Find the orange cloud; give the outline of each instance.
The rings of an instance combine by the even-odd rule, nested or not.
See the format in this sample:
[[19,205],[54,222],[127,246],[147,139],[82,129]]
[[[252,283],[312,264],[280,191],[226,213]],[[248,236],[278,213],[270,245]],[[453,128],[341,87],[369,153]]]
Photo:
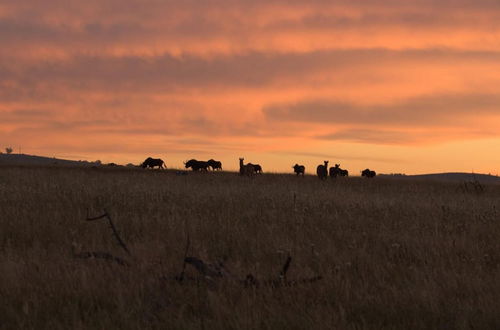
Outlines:
[[[181,161],[187,153],[192,156],[218,153],[228,162],[244,153],[256,158],[262,157],[271,163],[269,169],[288,170],[289,165],[279,157],[304,157],[316,161],[320,155],[349,159],[355,167],[371,161],[388,170],[390,161],[406,168],[408,157],[423,157],[424,151],[437,152],[429,146],[499,138],[500,97],[498,93],[500,61],[499,28],[500,2],[491,0],[337,1],[318,0],[308,1],[178,0],[40,1],[29,0],[0,4],[0,137],[6,144],[23,145],[26,151],[85,155],[119,161],[133,161],[155,151],[173,154],[172,161]],[[400,147],[423,151],[409,156]],[[339,153],[325,152],[325,149],[341,149]],[[481,158],[485,169],[489,159]]]

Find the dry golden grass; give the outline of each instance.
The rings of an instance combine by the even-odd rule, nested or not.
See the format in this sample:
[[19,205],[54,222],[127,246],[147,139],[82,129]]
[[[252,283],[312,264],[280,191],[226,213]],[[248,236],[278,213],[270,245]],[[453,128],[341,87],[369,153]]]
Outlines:
[[[394,328],[500,329],[500,221],[500,186],[486,186],[483,194],[463,192],[454,184],[382,179],[367,180],[359,178],[322,182],[313,177],[299,178],[287,175],[267,175],[245,178],[229,173],[192,174],[178,177],[174,172],[120,169],[0,167],[0,326],[7,329],[24,328],[76,329],[80,328],[257,329],[327,329]],[[210,262],[222,260],[235,277],[243,279],[249,273],[262,280],[276,279],[288,254],[293,258],[287,275],[290,280],[322,275],[323,279],[315,283],[276,288],[263,285],[246,288],[237,280],[202,278],[190,264],[186,268],[186,280],[180,283],[174,279],[181,272],[188,234],[191,242],[188,255]],[[90,216],[97,216],[107,209],[133,256],[128,256],[118,244],[105,220],[85,221],[88,208]],[[103,251],[128,260],[130,268],[107,260],[74,258],[72,248],[76,244],[76,252]]]

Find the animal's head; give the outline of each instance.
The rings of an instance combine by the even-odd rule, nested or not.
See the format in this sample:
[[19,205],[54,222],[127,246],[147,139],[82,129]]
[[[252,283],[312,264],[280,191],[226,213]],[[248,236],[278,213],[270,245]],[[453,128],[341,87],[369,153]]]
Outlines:
[[245,161],[243,160],[245,159],[240,157],[239,160],[241,161]]
[[335,164],[335,167],[338,168],[340,167],[340,164]]
[[324,161],[325,168],[326,166],[327,168],[329,161]]

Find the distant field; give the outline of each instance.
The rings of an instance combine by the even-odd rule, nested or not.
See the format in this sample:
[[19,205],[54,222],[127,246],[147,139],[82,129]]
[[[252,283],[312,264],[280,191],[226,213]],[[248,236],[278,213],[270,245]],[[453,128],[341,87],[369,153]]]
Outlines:
[[[355,178],[321,181],[313,177],[298,178],[291,175],[265,175],[248,178],[231,173],[203,173],[181,176],[169,171],[114,168],[27,167],[3,166],[0,170],[0,327],[6,329],[23,328],[72,329],[76,328],[251,329],[409,329],[500,329],[500,185],[465,186],[461,184],[380,178],[370,179]],[[182,271],[188,236],[190,242],[187,255],[212,263],[224,262],[223,277],[201,273],[188,263],[182,283],[176,279]],[[106,219],[86,221],[87,216],[100,216],[106,209],[131,255],[127,254],[114,237]],[[285,277],[279,277],[288,256],[293,258]],[[120,265],[116,259],[103,259],[98,256],[118,257],[130,266]],[[96,258],[84,259],[89,252],[97,252]],[[259,282],[244,281],[249,273]]]

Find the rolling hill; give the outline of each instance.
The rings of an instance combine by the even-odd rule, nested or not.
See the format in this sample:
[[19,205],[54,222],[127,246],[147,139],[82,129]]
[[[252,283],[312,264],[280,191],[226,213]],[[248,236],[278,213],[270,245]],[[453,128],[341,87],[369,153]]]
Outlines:
[[56,165],[59,166],[90,166],[98,164],[94,162],[82,161],[77,161],[61,159],[41,156],[22,154],[0,154],[0,165],[7,165],[44,166]]
[[500,183],[500,177],[488,174],[469,173],[459,172],[448,172],[446,173],[420,174],[421,175],[395,175],[381,174],[378,176],[383,177],[399,179],[413,179],[430,180],[437,181],[460,182],[468,182],[477,181],[483,184],[494,183]]
[[[500,177],[494,175],[473,173],[457,172],[449,172],[445,173],[436,173],[415,175],[383,174],[377,175],[380,177],[395,179],[416,179],[437,181],[464,182],[477,181],[483,184],[494,183],[500,183]],[[96,162],[91,162],[83,160],[78,161],[32,155],[22,154],[0,154],[0,165],[42,166],[95,166],[100,164]]]

